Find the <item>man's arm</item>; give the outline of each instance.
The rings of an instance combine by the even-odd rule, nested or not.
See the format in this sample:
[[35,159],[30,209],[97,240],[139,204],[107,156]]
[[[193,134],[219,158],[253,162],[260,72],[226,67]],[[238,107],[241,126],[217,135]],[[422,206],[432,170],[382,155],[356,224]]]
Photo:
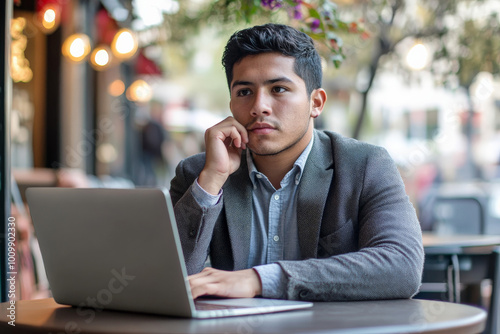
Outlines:
[[[245,128],[232,117],[228,118],[208,129],[205,134],[206,153],[183,160],[176,168],[176,175],[171,183],[170,193],[174,205],[174,209],[188,274],[194,274],[201,271],[207,258],[214,227],[222,208],[221,190],[229,175],[236,171],[240,165],[241,153],[248,141],[248,136]],[[218,201],[211,201],[210,197],[219,197]]]
[[203,204],[196,200],[193,188],[196,187],[196,179],[205,161],[204,155],[200,154],[184,160],[179,163],[176,170],[176,176],[171,180],[170,194],[174,205],[174,209],[177,225],[187,269],[189,275],[200,272],[203,268],[207,258],[213,231],[216,221],[222,209],[222,199],[218,200],[215,205],[209,206],[203,206]]
[[200,201],[199,195],[204,191],[197,183],[196,177],[204,164],[204,155],[200,154],[182,161],[177,167],[176,176],[172,181],[170,191],[173,202],[180,237],[192,292],[193,298],[205,295],[213,295],[231,297],[254,297],[262,294],[261,282],[258,274],[252,269],[237,271],[224,271],[208,267],[204,268],[215,224],[222,209],[222,194],[215,205],[208,204],[204,206],[207,202]]
[[[320,243],[327,253],[334,253],[330,257],[319,259],[309,259],[302,261],[280,261],[279,264],[287,278],[285,299],[317,300],[348,300],[409,298],[417,292],[420,284],[424,256],[420,228],[414,209],[407,196],[401,178],[393,161],[384,149],[377,148],[368,155],[363,163],[365,167],[362,175],[355,175],[359,180],[361,188],[359,195],[348,201],[349,209],[358,210],[352,217],[357,218],[357,223],[346,222],[341,229],[321,239]],[[358,244],[357,251],[341,252],[345,254],[335,255],[337,244],[344,242],[343,238],[349,239],[351,235]],[[342,166],[337,165],[337,174],[348,173],[348,170],[342,170]],[[339,195],[347,198],[352,195],[343,193]],[[354,232],[341,231],[352,227]],[[339,176],[336,182],[343,182]]]

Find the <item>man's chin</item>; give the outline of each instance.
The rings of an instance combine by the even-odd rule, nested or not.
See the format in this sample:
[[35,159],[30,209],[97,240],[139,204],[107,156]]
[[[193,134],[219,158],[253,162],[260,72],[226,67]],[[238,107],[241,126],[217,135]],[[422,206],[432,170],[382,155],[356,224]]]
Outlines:
[[282,151],[273,150],[268,148],[262,147],[262,145],[259,147],[258,145],[257,147],[247,146],[251,153],[258,156],[271,156],[279,154]]

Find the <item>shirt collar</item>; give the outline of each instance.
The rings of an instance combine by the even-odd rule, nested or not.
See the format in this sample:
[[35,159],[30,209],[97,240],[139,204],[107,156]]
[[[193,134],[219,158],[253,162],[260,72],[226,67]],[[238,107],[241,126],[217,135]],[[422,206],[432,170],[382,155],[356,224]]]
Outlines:
[[[314,140],[314,132],[309,143],[295,162],[293,169],[298,167],[298,172],[296,178],[297,181],[300,182],[305,165],[312,148]],[[251,155],[250,150],[246,149],[246,156],[249,174],[253,186],[255,186],[257,181],[257,175],[261,174],[256,168]]]

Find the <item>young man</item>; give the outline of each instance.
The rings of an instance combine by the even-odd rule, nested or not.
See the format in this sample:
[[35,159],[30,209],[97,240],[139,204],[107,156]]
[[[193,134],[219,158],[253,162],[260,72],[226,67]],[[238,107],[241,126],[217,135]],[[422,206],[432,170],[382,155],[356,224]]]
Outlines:
[[[227,43],[223,58],[231,98],[230,107],[233,115],[207,130],[205,136],[206,152],[186,159],[179,164],[170,188],[193,296],[212,295],[228,297],[266,297],[318,301],[406,298],[413,296],[419,288],[424,257],[419,224],[395,165],[384,149],[343,137],[335,133],[315,130],[312,121],[322,113],[327,95],[321,87],[322,74],[320,58],[311,39],[303,33],[285,25],[267,24],[236,32]],[[204,268],[209,257],[211,267]]]

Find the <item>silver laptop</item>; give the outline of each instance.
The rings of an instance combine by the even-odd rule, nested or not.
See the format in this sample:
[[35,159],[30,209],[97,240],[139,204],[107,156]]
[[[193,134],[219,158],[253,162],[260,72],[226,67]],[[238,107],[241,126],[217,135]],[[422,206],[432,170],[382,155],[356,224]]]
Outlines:
[[97,311],[108,309],[140,312],[182,317],[207,318],[276,312],[311,307],[312,303],[307,302],[256,298],[222,299],[192,299],[172,205],[168,192],[157,189],[81,189],[59,188],[28,188],[26,195],[53,297],[57,303],[76,306],[78,314],[91,317]]

